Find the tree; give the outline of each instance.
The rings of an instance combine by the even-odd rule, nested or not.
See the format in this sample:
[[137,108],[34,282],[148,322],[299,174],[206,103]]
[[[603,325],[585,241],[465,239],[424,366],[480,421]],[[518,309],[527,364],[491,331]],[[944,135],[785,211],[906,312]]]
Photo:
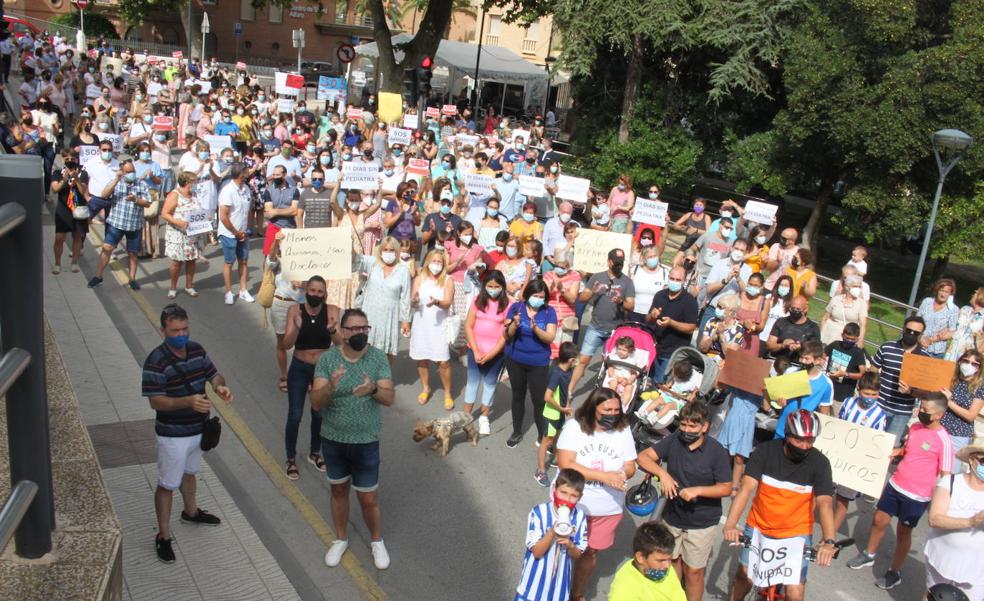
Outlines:
[[[113,39],[117,39],[120,37],[114,25],[104,16],[89,9],[86,13],[85,18],[85,32],[87,36],[93,36],[97,37],[102,36]],[[78,28],[80,27],[80,14],[76,11],[65,13],[61,13],[52,18],[52,23]]]

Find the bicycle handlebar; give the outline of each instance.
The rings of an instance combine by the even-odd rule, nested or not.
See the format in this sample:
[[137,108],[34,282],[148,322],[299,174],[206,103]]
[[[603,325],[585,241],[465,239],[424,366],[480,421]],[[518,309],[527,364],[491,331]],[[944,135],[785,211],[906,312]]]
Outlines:
[[[855,541],[853,538],[846,538],[834,543],[835,551],[833,557],[835,560],[839,555],[840,551],[844,548],[853,545]],[[809,547],[804,549],[804,555],[810,563],[816,562],[818,550],[814,547]],[[746,535],[742,534],[739,537],[739,545],[745,548],[752,548],[752,538]]]

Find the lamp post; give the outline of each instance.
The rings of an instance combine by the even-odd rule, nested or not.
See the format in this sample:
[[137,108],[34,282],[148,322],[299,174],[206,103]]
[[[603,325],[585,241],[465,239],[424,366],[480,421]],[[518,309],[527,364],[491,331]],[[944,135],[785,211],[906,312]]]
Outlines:
[[202,40],[201,57],[202,67],[204,67],[205,62],[206,36],[210,31],[210,24],[207,12],[203,12],[203,17],[201,25],[202,36]]
[[916,298],[919,290],[923,267],[928,252],[943,187],[946,176],[959,161],[964,150],[972,144],[973,138],[960,130],[952,129],[943,129],[935,132],[932,136],[932,146],[939,173],[939,179],[924,240],[922,246],[916,272],[908,302],[909,306],[915,306]]
[[293,45],[297,50],[297,73],[301,74],[302,52],[305,46],[305,30],[300,28],[292,31],[292,41]]

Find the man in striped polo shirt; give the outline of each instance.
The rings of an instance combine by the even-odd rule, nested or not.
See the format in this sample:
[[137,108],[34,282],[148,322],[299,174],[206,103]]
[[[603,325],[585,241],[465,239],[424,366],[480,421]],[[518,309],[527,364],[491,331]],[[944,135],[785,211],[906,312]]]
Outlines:
[[180,489],[184,505],[180,520],[188,523],[213,526],[220,524],[219,518],[199,508],[196,501],[196,477],[202,458],[201,440],[205,421],[209,417],[211,402],[206,394],[206,382],[211,383],[214,391],[228,404],[233,400],[233,395],[202,346],[189,340],[189,320],[186,311],[175,303],[164,307],[160,319],[163,343],[151,351],[143,366],[142,392],[156,412],[155,430],[158,454],[158,480],[154,499],[159,528],[155,543],[158,559],[164,563],[173,563],[175,559],[170,532],[170,520],[173,492]]
[[925,322],[921,317],[913,315],[907,318],[903,325],[902,334],[899,340],[883,343],[872,359],[872,366],[880,371],[879,404],[888,414],[888,425],[885,431],[896,436],[896,447],[901,446],[901,440],[915,407],[915,399],[910,393],[910,388],[900,380],[901,366],[905,353],[926,354],[920,347],[918,343],[925,329]]

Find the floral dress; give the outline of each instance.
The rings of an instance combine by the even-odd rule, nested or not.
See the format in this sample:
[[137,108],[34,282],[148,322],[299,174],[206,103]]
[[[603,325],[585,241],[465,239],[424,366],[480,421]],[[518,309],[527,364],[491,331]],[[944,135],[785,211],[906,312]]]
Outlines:
[[980,342],[984,336],[984,308],[978,309],[968,305],[961,308],[958,316],[957,327],[945,356],[946,360],[955,361],[967,350],[979,348]]
[[[201,255],[202,249],[203,235],[189,236],[183,231],[166,222],[165,227],[165,253],[172,261],[196,261]],[[190,213],[203,210],[194,198],[185,197],[176,191],[178,202],[174,214],[175,218],[188,222]]]
[[[717,340],[712,341],[711,345],[707,353],[708,356],[717,361],[721,361],[725,355],[725,347],[732,345],[742,346],[743,341],[746,331],[744,327],[737,319],[732,325],[724,330],[721,337]],[[701,338],[709,337],[716,329],[721,320],[715,317],[709,320],[703,329]]]

